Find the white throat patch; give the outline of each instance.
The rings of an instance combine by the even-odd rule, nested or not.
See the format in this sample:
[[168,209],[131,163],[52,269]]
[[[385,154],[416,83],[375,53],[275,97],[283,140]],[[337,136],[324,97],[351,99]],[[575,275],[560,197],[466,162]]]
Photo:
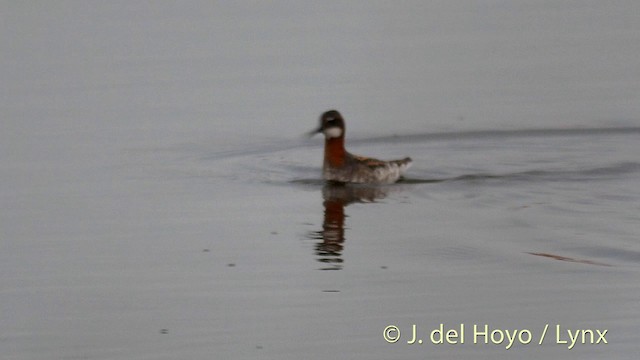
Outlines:
[[329,127],[331,128],[324,129],[323,134],[324,132],[325,137],[329,139],[332,138],[337,138],[341,136],[342,136],[342,129],[338,127]]

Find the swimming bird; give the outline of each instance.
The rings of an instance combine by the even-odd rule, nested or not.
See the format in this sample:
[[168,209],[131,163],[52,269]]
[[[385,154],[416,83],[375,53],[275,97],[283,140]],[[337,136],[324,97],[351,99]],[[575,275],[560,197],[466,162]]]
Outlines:
[[396,182],[411,165],[413,161],[408,157],[400,160],[384,161],[372,158],[354,155],[346,151],[344,144],[345,140],[345,121],[339,112],[335,110],[328,110],[321,115],[319,128],[311,132],[311,136],[317,133],[323,133],[325,137],[323,172],[323,178],[328,181],[343,183],[389,184]]

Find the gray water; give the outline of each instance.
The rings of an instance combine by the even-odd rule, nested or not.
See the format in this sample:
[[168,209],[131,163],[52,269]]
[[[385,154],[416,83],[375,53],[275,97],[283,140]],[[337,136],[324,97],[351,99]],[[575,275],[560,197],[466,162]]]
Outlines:
[[[248,2],[236,5],[201,2],[2,2],[0,42],[2,130],[0,134],[1,197],[0,218],[0,349],[3,359],[422,359],[477,358],[636,359],[639,348],[640,192],[640,4],[630,1],[503,1],[361,2],[312,4]],[[352,153],[388,159],[411,156],[415,163],[403,181],[390,186],[328,186],[321,180],[322,140],[302,135],[316,126],[319,114],[335,107],[347,118],[347,146]],[[529,343],[474,339],[473,326],[532,336]],[[429,335],[442,324],[445,331],[464,327],[464,344],[433,344]],[[400,339],[392,344],[382,336],[387,326],[398,326]],[[586,331],[572,348],[567,331],[592,330],[594,344]],[[419,337],[411,343],[414,323]]]

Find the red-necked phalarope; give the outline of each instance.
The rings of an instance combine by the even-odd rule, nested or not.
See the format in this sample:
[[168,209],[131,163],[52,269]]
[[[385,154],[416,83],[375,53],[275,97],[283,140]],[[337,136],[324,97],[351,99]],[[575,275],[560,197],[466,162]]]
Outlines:
[[335,110],[331,110],[322,114],[320,118],[320,127],[309,135],[311,135],[322,132],[325,137],[324,162],[323,165],[323,176],[325,180],[346,183],[367,183],[388,184],[396,182],[411,165],[413,161],[409,157],[399,160],[385,161],[354,155],[347,152],[344,146],[345,130],[345,124],[344,120],[339,112]]

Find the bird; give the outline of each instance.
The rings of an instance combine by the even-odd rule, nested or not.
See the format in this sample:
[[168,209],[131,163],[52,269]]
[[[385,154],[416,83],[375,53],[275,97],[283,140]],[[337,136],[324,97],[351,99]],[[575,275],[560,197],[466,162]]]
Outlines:
[[345,150],[345,134],[346,130],[344,118],[337,110],[330,110],[323,113],[320,117],[320,126],[308,134],[312,136],[321,132],[325,137],[323,171],[323,177],[326,181],[338,183],[371,184],[389,184],[397,182],[412,164],[412,159],[408,157],[398,160],[385,161],[352,154]]

